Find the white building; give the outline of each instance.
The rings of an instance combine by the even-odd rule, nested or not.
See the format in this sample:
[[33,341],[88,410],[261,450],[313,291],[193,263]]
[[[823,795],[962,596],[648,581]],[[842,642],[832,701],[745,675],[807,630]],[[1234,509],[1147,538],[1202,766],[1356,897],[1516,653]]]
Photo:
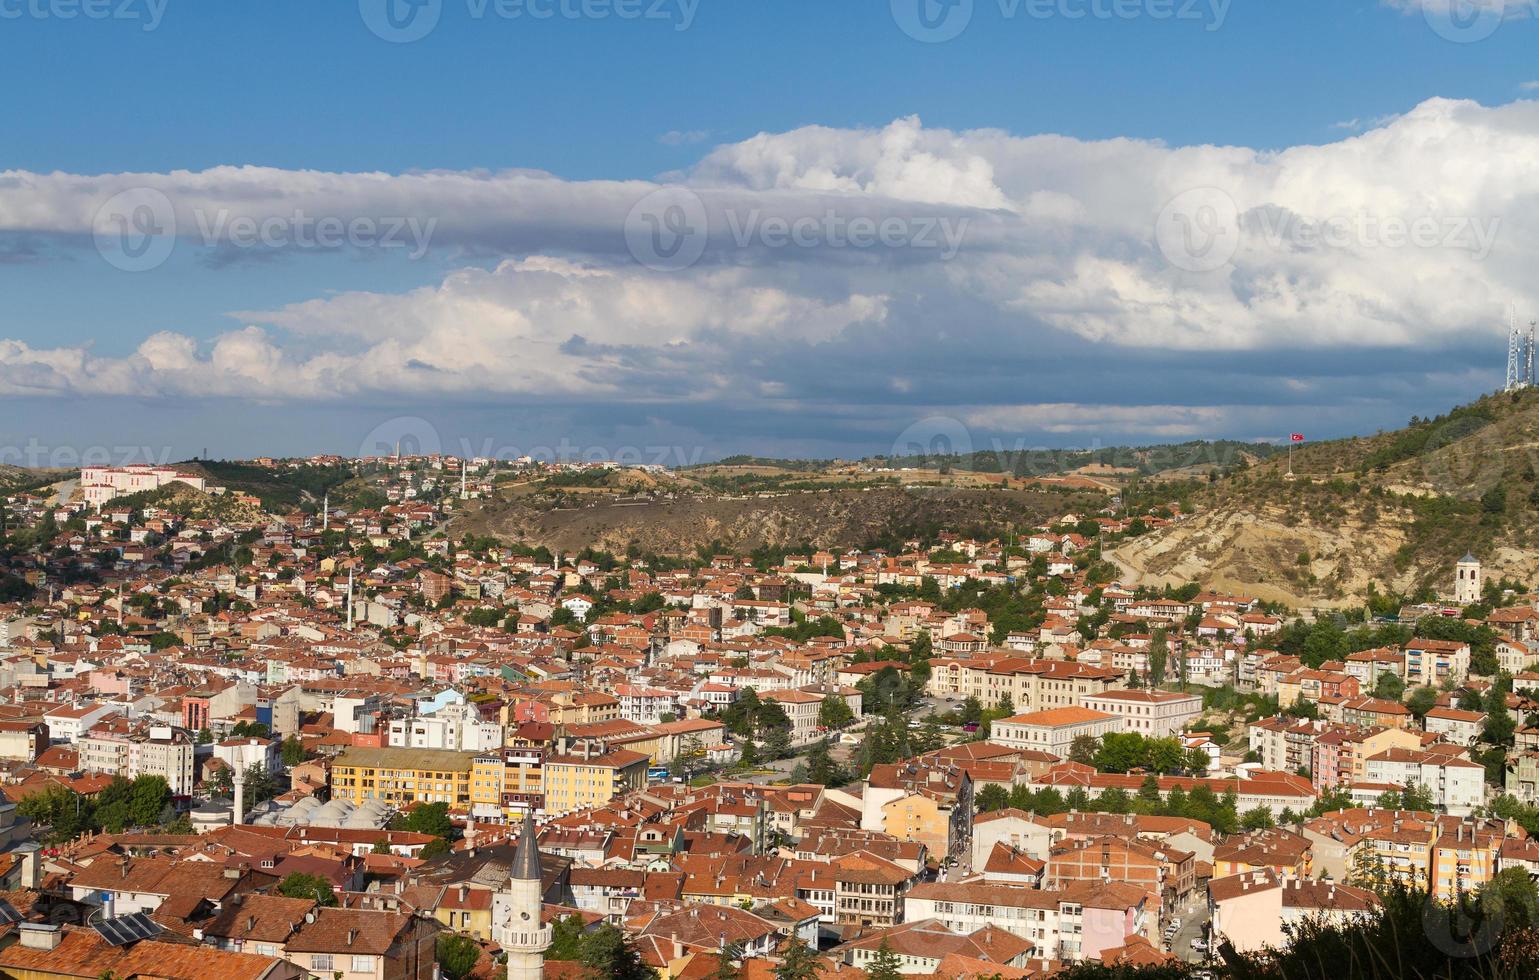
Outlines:
[[473,706],[462,704],[450,704],[431,715],[391,720],[387,733],[387,744],[392,747],[446,750],[468,752],[485,752],[501,748],[504,741],[504,728],[501,724],[483,720]]
[[179,471],[172,467],[141,465],[130,465],[121,467],[86,467],[81,469],[80,488],[86,502],[98,507],[120,496],[154,490],[173,482],[180,482],[198,490],[207,490],[205,478],[196,474]]
[[1445,754],[1404,748],[1392,748],[1369,758],[1366,764],[1365,778],[1370,783],[1386,783],[1401,786],[1419,784],[1430,792],[1434,805],[1450,815],[1463,816],[1484,805],[1484,767],[1465,758],[1451,757]]
[[214,756],[236,772],[244,773],[254,766],[260,765],[269,773],[277,773],[282,769],[279,743],[275,740],[251,736],[251,737],[229,739],[218,743],[214,747]]
[[1082,735],[1098,739],[1107,734],[1121,731],[1122,719],[1117,715],[1084,707],[1062,707],[1020,714],[992,722],[989,741],[1008,748],[1041,750],[1065,759],[1074,740]]
[[1081,706],[1119,716],[1123,723],[1122,730],[1150,737],[1166,737],[1176,735],[1202,715],[1202,696],[1159,690],[1110,690],[1081,698]]
[[99,727],[86,733],[79,742],[79,764],[83,771],[119,775],[131,780],[143,775],[160,775],[166,779],[173,794],[190,794],[194,785],[194,742],[191,734],[184,729],[158,725],[147,728]]

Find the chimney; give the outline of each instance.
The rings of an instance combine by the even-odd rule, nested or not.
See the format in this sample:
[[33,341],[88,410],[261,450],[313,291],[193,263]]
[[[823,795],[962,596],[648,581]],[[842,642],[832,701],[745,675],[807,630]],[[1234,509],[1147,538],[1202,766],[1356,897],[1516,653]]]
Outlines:
[[55,924],[23,922],[16,925],[20,933],[20,943],[24,948],[51,951],[57,948],[62,938],[62,925]]

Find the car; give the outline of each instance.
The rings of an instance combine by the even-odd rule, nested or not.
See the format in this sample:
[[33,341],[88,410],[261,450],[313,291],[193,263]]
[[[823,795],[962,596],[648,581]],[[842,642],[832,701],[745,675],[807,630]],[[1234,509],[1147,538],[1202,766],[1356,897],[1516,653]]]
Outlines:
[[1200,938],[1194,938],[1191,942],[1191,948],[1195,951],[1207,951],[1207,943]]

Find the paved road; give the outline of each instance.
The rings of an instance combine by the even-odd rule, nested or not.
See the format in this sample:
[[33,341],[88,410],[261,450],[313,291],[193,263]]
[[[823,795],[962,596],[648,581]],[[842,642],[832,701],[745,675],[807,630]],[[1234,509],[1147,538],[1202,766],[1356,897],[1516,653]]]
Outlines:
[[1181,925],[1168,950],[1187,962],[1204,962],[1207,958],[1207,953],[1195,951],[1190,947],[1193,939],[1208,939],[1207,931],[1209,918],[1205,889],[1194,889],[1192,897],[1180,906],[1175,915],[1181,919]]

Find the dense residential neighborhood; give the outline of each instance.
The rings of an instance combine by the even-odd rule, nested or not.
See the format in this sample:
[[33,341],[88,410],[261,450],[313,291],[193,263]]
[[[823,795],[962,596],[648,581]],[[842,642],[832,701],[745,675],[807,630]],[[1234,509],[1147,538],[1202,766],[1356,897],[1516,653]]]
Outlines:
[[[671,556],[553,552],[445,530],[456,508],[502,479],[493,461],[399,456],[369,462],[362,506],[322,497],[280,513],[195,475],[195,509],[178,476],[83,470],[74,495],[22,491],[8,497],[0,677],[1,897],[16,913],[0,972],[31,977],[120,975],[130,960],[201,955],[211,967],[253,977],[557,976],[595,961],[670,978],[703,977],[731,962],[789,972],[804,959],[828,976],[1038,977],[1085,964],[1203,963],[1222,946],[1245,954],[1277,945],[1290,921],[1357,922],[1397,883],[1449,900],[1539,872],[1539,673],[1539,596],[1483,579],[1475,556],[1461,560],[1447,594],[1403,597],[1352,617],[1313,615],[1198,587],[1125,588],[1100,545],[1184,517],[1175,505],[1069,514],[985,540],[945,530],[878,548]],[[323,458],[255,464],[300,478],[343,463]]]

